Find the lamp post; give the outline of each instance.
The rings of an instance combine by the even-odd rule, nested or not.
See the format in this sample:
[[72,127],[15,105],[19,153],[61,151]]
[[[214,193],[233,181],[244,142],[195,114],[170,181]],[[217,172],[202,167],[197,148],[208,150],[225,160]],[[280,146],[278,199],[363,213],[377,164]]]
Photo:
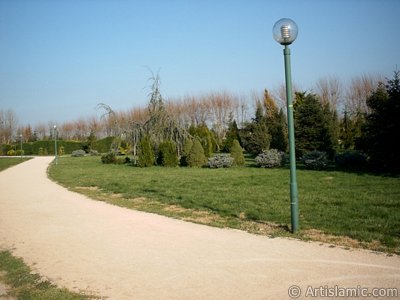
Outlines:
[[55,124],[53,127],[54,131],[53,132],[54,136],[55,148],[55,163],[57,166],[58,162],[57,147],[57,127]]
[[273,37],[278,43],[285,46],[283,51],[284,53],[285,77],[286,87],[287,111],[288,125],[289,149],[290,163],[290,189],[291,211],[291,228],[293,233],[297,231],[299,227],[298,197],[297,181],[296,176],[296,164],[295,149],[294,126],[293,111],[292,88],[290,56],[290,50],[289,45],[296,39],[298,32],[298,28],[295,22],[290,19],[284,18],[277,21],[273,27]]
[[23,151],[22,140],[23,136],[24,135],[20,134],[20,155],[22,160],[23,155]]

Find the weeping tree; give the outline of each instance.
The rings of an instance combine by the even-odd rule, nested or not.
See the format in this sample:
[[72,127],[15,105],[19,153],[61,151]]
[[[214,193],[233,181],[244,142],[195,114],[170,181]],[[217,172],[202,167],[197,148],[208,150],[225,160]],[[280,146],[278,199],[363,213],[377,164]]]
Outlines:
[[147,121],[143,123],[132,122],[128,133],[130,141],[132,145],[134,158],[137,154],[137,147],[139,143],[144,136],[148,136],[156,154],[157,153],[158,147],[162,142],[172,141],[176,146],[177,155],[180,156],[185,140],[190,137],[189,133],[177,123],[175,119],[167,112],[163,98],[160,91],[160,78],[158,72],[155,76],[153,72],[149,80],[153,81],[150,87],[149,99],[150,98],[148,106],[149,117]]

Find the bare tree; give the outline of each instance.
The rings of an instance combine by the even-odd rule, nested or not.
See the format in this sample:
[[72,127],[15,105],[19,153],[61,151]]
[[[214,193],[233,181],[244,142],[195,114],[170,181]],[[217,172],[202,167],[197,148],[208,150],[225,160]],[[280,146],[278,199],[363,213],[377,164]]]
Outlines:
[[317,81],[315,86],[316,92],[319,96],[323,104],[328,104],[331,110],[337,111],[339,106],[342,95],[342,85],[338,77],[334,76],[325,77],[321,78]]
[[367,99],[383,80],[382,76],[378,75],[370,75],[364,74],[351,80],[350,84],[347,89],[345,100],[345,104],[346,108],[351,114],[368,113],[369,109],[366,102]]
[[13,110],[9,109],[7,110],[0,110],[0,131],[1,139],[2,143],[6,144],[10,144],[15,136],[18,125],[18,119],[16,115]]

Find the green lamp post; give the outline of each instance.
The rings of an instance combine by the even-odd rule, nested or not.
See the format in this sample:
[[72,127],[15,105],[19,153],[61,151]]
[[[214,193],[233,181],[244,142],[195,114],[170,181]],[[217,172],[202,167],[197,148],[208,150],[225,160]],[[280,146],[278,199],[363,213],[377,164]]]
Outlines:
[[54,136],[55,148],[55,165],[59,164],[58,163],[57,144],[57,127],[55,124],[53,127],[54,131],[53,132]]
[[287,112],[288,124],[289,149],[290,163],[290,189],[291,211],[291,228],[293,233],[297,231],[299,227],[298,196],[296,169],[295,144],[294,131],[293,106],[292,91],[291,69],[290,60],[290,50],[289,45],[296,39],[298,32],[297,24],[291,19],[284,18],[277,21],[273,27],[273,37],[278,43],[285,46],[284,51],[285,78],[286,86]]

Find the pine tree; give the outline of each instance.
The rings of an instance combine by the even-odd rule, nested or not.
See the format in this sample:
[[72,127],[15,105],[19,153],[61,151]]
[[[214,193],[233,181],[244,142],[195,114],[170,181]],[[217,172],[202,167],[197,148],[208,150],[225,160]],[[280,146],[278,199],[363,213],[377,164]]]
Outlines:
[[159,146],[157,161],[157,164],[160,165],[169,167],[173,167],[178,166],[178,159],[176,151],[176,146],[174,142],[169,140],[169,141],[162,142]]
[[388,80],[386,86],[380,85],[377,89],[367,100],[367,104],[371,111],[366,117],[365,125],[362,128],[362,133],[361,138],[356,142],[356,147],[368,154],[370,158],[370,162],[374,168],[384,171],[396,172],[400,172],[400,157],[396,151],[399,138],[400,126],[400,122],[399,118],[400,112],[400,72],[395,71],[393,80]]
[[233,144],[233,141],[236,140],[240,143],[240,139],[239,130],[237,124],[235,120],[234,120],[229,123],[229,124],[224,143],[223,150],[225,152],[229,152]]
[[186,139],[183,146],[182,153],[180,160],[180,165],[183,166],[188,166],[188,157],[191,150],[193,146],[193,141],[190,139]]
[[234,165],[244,165],[245,161],[244,155],[243,154],[243,150],[238,141],[237,139],[233,140],[232,145],[230,149],[230,152],[231,156],[234,160]]
[[149,136],[145,136],[140,142],[139,144],[138,159],[138,166],[143,167],[149,167],[154,165],[155,161],[154,153],[152,147]]
[[295,135],[296,155],[299,157],[303,156],[305,153],[316,150],[325,152],[332,156],[335,151],[335,146],[333,142],[334,138],[331,126],[333,117],[329,110],[324,109],[322,105],[315,94],[296,93],[296,101],[297,103],[294,115],[295,121]]
[[206,157],[204,153],[204,150],[198,138],[197,137],[194,141],[188,156],[187,163],[188,161],[188,166],[193,167],[199,167],[203,166],[206,162],[207,161]]

